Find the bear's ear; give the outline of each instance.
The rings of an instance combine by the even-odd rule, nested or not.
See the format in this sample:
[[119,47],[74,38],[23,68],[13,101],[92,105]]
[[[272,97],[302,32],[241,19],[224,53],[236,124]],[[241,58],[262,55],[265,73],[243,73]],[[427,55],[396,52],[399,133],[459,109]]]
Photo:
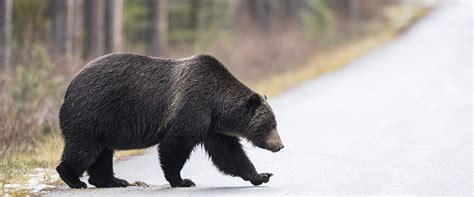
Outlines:
[[263,95],[264,99],[267,100],[267,96],[265,95]]
[[247,104],[249,107],[254,109],[261,105],[261,99],[259,95],[257,94],[252,94],[247,100]]

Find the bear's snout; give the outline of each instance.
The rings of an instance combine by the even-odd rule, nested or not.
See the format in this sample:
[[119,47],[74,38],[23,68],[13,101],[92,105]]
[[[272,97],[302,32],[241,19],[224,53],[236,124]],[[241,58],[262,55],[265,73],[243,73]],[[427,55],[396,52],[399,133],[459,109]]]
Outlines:
[[273,129],[268,135],[265,142],[266,146],[266,149],[271,151],[273,152],[277,152],[284,148],[284,146],[279,135],[278,131],[275,129]]

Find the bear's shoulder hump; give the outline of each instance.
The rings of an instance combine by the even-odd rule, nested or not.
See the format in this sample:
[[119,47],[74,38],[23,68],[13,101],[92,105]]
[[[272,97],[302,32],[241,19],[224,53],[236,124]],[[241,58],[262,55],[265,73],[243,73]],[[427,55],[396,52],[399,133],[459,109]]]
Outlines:
[[206,54],[199,54],[191,57],[189,58],[192,60],[200,63],[204,63],[212,65],[220,65],[221,63],[214,57],[210,55]]

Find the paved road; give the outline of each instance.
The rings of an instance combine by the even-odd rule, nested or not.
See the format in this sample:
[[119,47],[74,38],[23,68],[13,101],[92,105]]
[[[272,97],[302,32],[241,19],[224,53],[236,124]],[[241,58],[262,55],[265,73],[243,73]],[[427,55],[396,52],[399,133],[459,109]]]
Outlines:
[[65,189],[50,194],[77,195],[175,195],[213,195],[328,194],[445,194],[471,195],[472,190],[472,90],[472,22],[471,5],[467,3],[446,5],[436,10],[397,40],[362,57],[339,71],[320,77],[270,100],[276,113],[280,131],[286,149],[276,154],[246,145],[250,157],[260,172],[271,172],[275,174],[269,183],[255,188],[241,179],[222,175],[213,166],[201,149],[197,148],[182,172],[183,177],[190,178],[198,185],[194,188],[182,189],[170,188],[163,176],[159,165],[156,150],[151,150],[144,155],[116,162],[116,176],[132,181],[140,180],[152,185],[147,188],[132,187],[123,189],[92,189],[72,191]]

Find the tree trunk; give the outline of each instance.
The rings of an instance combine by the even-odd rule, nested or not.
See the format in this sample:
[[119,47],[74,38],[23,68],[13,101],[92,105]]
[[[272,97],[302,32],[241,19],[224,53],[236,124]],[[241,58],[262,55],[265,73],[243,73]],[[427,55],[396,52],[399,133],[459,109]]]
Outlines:
[[257,0],[259,1],[255,1],[254,7],[255,5],[254,12],[255,10],[254,16],[257,22],[259,27],[263,30],[268,30],[268,29],[270,26],[271,2],[268,0]]
[[11,43],[11,33],[12,29],[11,25],[12,9],[12,0],[0,0],[0,70],[9,70],[11,65],[10,65]]
[[97,57],[104,54],[105,48],[104,36],[105,34],[105,0],[86,0],[84,6],[85,10],[86,30],[86,45],[85,49],[86,49],[85,53],[87,58],[92,58]]
[[[197,29],[199,21],[199,15],[201,4],[202,3],[198,0],[191,0],[190,3],[190,7],[189,24],[188,24],[190,29],[195,30]],[[212,9],[211,7],[210,9]]]
[[302,0],[282,0],[278,2],[279,4],[279,16],[282,18],[280,19],[283,23],[283,25],[289,25],[291,26],[296,24],[299,23],[299,14],[298,16],[301,6],[302,8]]
[[105,36],[105,52],[108,53],[120,51],[122,46],[122,35],[123,29],[122,31],[123,11],[123,0],[107,0],[106,11],[106,17],[105,22],[106,26],[105,31],[106,35]]
[[241,0],[234,15],[234,20],[237,20],[237,24],[241,23],[245,26],[249,25],[251,26],[265,31],[269,29],[271,21],[272,4],[276,1],[264,0]]
[[168,14],[167,10],[168,4],[167,0],[149,0],[150,6],[149,5],[150,10],[150,22],[148,36],[149,44],[146,52],[150,55],[155,56],[166,54],[168,49],[167,39],[168,25]]
[[82,40],[84,29],[84,0],[73,0],[73,9],[72,36],[72,52],[73,60],[79,58],[81,54],[81,50],[83,49],[83,38]]
[[350,0],[349,4],[350,22],[350,32],[351,36],[355,36],[357,33],[357,29],[359,24],[360,16],[360,4],[359,0]]
[[[196,43],[198,38],[197,35],[198,35],[199,19],[201,8],[201,1],[199,0],[191,0],[189,6],[190,12],[189,16],[188,27],[190,31],[194,32],[192,38],[192,43],[194,44]],[[213,7],[211,6],[207,6],[209,7],[209,11],[212,12]],[[212,21],[206,21],[210,23]]]
[[74,15],[73,8],[73,0],[53,0],[53,11],[54,15],[53,26],[53,36],[55,46],[54,47],[54,58],[57,64],[61,64],[64,65],[68,64],[72,56],[72,45],[73,41],[72,37],[73,33],[73,13]]

